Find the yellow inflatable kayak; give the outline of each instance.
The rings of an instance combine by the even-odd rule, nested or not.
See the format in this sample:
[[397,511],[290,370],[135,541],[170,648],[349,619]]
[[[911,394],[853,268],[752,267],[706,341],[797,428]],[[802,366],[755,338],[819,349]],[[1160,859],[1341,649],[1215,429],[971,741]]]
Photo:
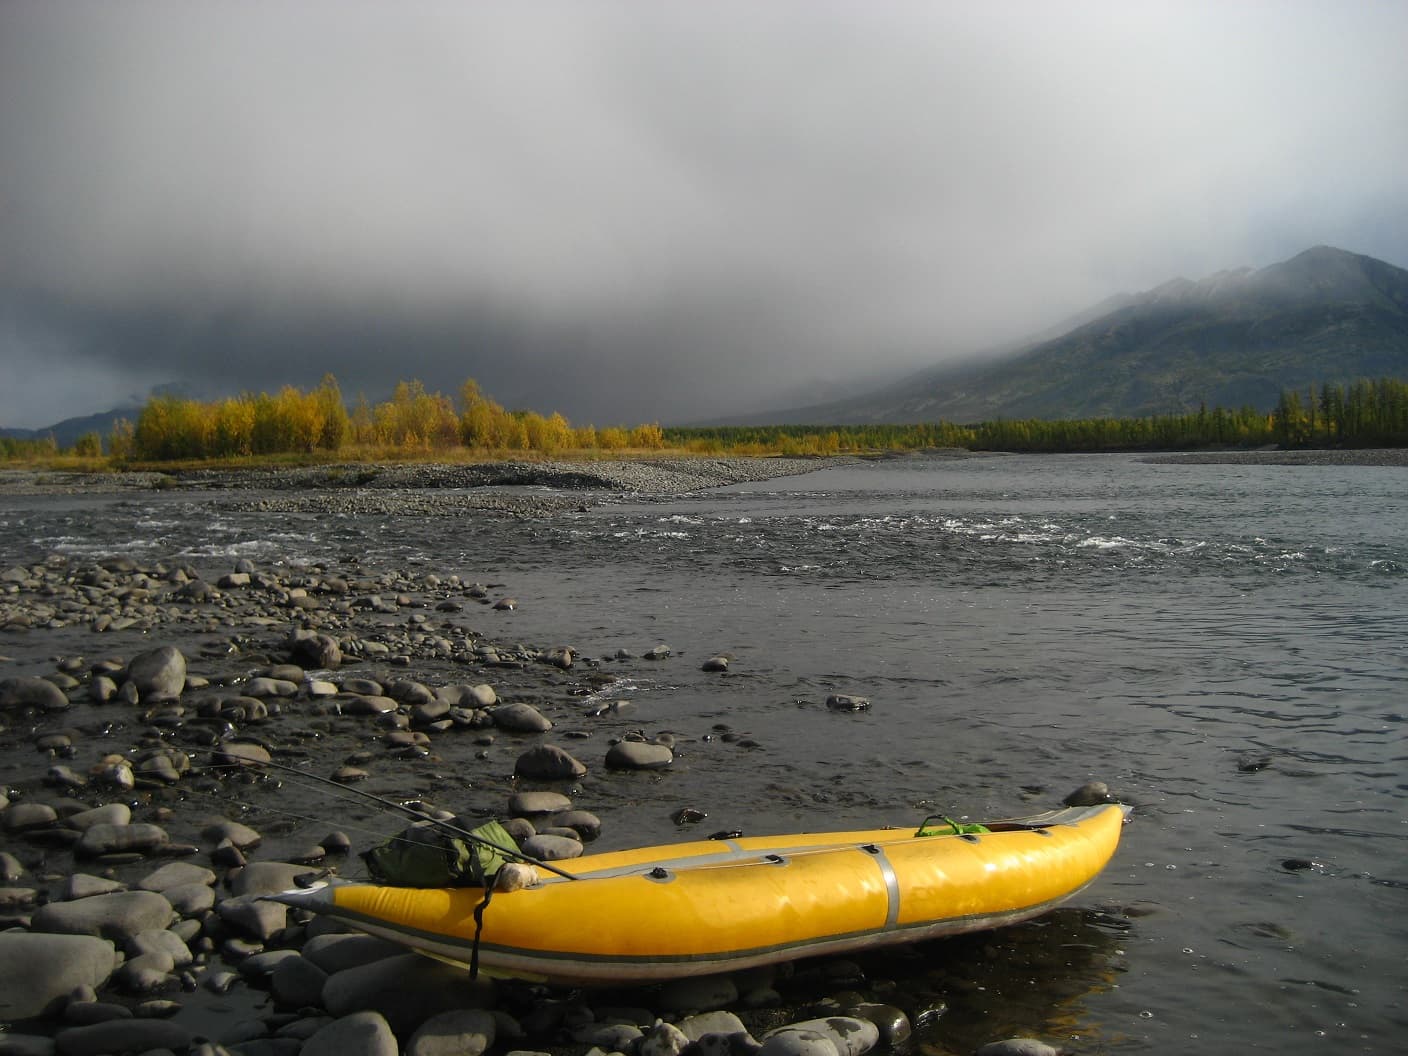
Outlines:
[[334,918],[431,956],[496,974],[558,984],[642,983],[733,970],[809,956],[919,940],[1006,925],[1040,915],[1078,892],[1103,870],[1117,846],[1127,807],[1108,805],[1062,809],[1022,820],[990,823],[985,833],[915,835],[914,830],[890,829],[701,841],[590,855],[568,862],[575,880],[544,874],[540,882],[520,890],[495,892],[475,922],[486,892],[477,887],[414,888],[335,880],[269,897]]

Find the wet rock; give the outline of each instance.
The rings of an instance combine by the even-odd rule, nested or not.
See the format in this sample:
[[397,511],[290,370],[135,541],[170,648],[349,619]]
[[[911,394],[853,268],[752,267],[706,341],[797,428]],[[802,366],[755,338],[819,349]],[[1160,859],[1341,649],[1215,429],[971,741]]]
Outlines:
[[317,1031],[302,1044],[300,1056],[398,1056],[399,1048],[388,1019],[375,1011],[358,1011],[342,1017]]
[[396,1034],[408,1034],[433,1015],[458,1009],[481,1008],[493,1004],[494,986],[488,979],[470,980],[466,971],[414,954],[403,954],[331,975],[323,991],[323,1005],[332,1015],[341,1016],[364,1010],[382,1013]]
[[104,937],[121,943],[146,930],[165,929],[175,916],[170,903],[158,893],[141,891],[123,891],[109,894],[101,894],[71,902],[52,902],[42,907],[35,913],[32,924],[33,931]]
[[1079,787],[1066,796],[1063,802],[1066,806],[1090,806],[1108,803],[1116,802],[1105,782],[1093,781]]
[[342,659],[342,649],[340,643],[330,635],[301,629],[297,629],[292,635],[288,644],[292,660],[314,669],[331,669],[340,666]]
[[13,1022],[52,1013],[64,1003],[71,992],[80,987],[100,987],[106,984],[119,962],[113,942],[85,935],[28,933],[16,931],[0,932],[0,1022]]
[[678,1056],[689,1044],[690,1039],[675,1025],[664,1021],[655,1023],[638,1044],[637,1049],[638,1056]]
[[839,1056],[862,1056],[875,1047],[879,1039],[879,1031],[875,1024],[865,1019],[847,1016],[831,1016],[791,1024],[769,1032],[762,1038],[764,1052],[768,1052],[769,1043],[773,1038],[791,1033],[820,1035],[830,1041]]
[[283,1007],[300,1008],[318,1005],[329,974],[304,956],[282,959],[270,974],[270,989],[277,1003]]
[[163,929],[154,929],[134,935],[124,946],[124,952],[130,957],[137,957],[149,954],[160,953],[170,958],[173,967],[184,967],[193,963],[194,958],[186,943],[172,931]]
[[299,686],[296,682],[264,676],[256,676],[248,681],[243,687],[243,695],[252,698],[292,698],[297,694]]
[[131,808],[126,803],[112,803],[76,813],[65,819],[65,826],[81,831],[85,831],[94,825],[103,824],[125,826],[131,824]]
[[217,844],[226,841],[243,851],[258,846],[263,838],[259,833],[246,825],[229,819],[219,818],[208,822],[201,830],[201,839]]
[[419,1026],[406,1044],[404,1056],[480,1056],[494,1045],[497,1032],[497,1020],[491,1012],[475,1009],[449,1011],[433,1016]]
[[226,741],[221,744],[214,754],[216,762],[223,766],[252,766],[257,767],[271,762],[272,757],[265,747],[254,743],[243,741]]
[[[56,1048],[53,1038],[46,1036],[6,1032],[0,1034],[0,1056],[55,1056]],[[1,1017],[4,1010],[0,1010]]]
[[747,1033],[747,1029],[737,1015],[729,1011],[719,1010],[702,1013],[687,1017],[678,1024],[680,1030],[690,1041],[696,1041],[708,1034],[730,1035],[738,1033]]
[[594,1022],[575,1029],[571,1032],[571,1039],[578,1044],[593,1046],[593,1051],[625,1053],[635,1051],[645,1035],[641,1027],[634,1024],[602,1022]]
[[133,1011],[126,1006],[112,1002],[106,1002],[94,1000],[71,1000],[63,1009],[63,1020],[66,1024],[76,1026],[105,1022],[115,1019],[133,1019]]
[[589,842],[599,838],[603,823],[595,814],[582,810],[566,810],[551,816],[551,826],[570,829],[583,841]]
[[437,699],[435,695],[427,686],[419,682],[410,680],[396,680],[388,683],[385,687],[385,694],[395,700],[400,704],[413,707],[426,705]]
[[667,644],[662,643],[654,646],[642,654],[644,659],[652,661],[657,661],[665,659],[673,655],[673,649]]
[[581,856],[583,852],[583,844],[578,840],[556,835],[538,833],[526,840],[522,847],[524,853],[543,861],[567,860]]
[[1059,1056],[1061,1051],[1037,1039],[1027,1038],[1013,1038],[986,1044],[977,1049],[974,1056]]
[[529,703],[515,702],[494,707],[490,712],[494,725],[498,728],[509,732],[532,733],[542,733],[552,728],[552,723]]
[[137,882],[136,887],[141,890],[164,892],[174,888],[190,885],[212,885],[217,881],[216,873],[206,868],[189,862],[171,862],[160,867]]
[[41,678],[24,676],[0,678],[0,708],[19,708],[32,707],[47,711],[56,711],[68,708],[70,704],[68,697],[53,683]]
[[86,873],[74,873],[66,880],[61,893],[62,900],[69,901],[126,890],[126,886],[120,882],[110,878],[94,876]]
[[146,703],[178,699],[185,687],[186,677],[186,657],[174,646],[162,646],[145,652],[133,658],[127,669],[127,682],[135,687],[142,701]]
[[114,974],[114,982],[118,988],[129,994],[146,994],[163,988],[171,980],[171,973],[174,969],[174,961],[171,955],[163,951],[153,951],[130,958],[120,966]]
[[373,936],[354,933],[316,935],[306,941],[302,951],[304,957],[330,975],[338,972],[372,963],[390,957],[404,954],[404,947]]
[[73,849],[75,854],[79,858],[128,853],[149,854],[160,849],[170,842],[167,832],[157,825],[146,823],[137,823],[126,825],[99,824],[89,826]]
[[828,696],[825,703],[829,710],[844,712],[854,712],[871,709],[872,704],[869,698],[845,694],[833,694]]
[[785,1028],[771,1034],[764,1039],[757,1056],[839,1056],[835,1043],[825,1034],[811,1030]]
[[871,1022],[878,1029],[881,1042],[892,1048],[901,1046],[912,1035],[912,1025],[907,1014],[896,1006],[881,1003],[865,1002],[847,1007],[847,1014]]
[[554,814],[572,809],[572,802],[570,798],[560,793],[549,791],[526,791],[513,794],[509,799],[508,808],[510,814],[518,816],[530,816]]
[[287,906],[281,903],[262,900],[258,895],[242,895],[219,902],[215,909],[221,919],[246,937],[262,943],[267,942],[287,925]]
[[725,1008],[738,999],[738,992],[735,982],[727,975],[711,975],[675,980],[665,983],[658,992],[661,1010],[685,1012],[702,1012]]
[[538,745],[521,754],[515,763],[515,773],[521,777],[539,780],[571,780],[587,774],[587,767],[565,750],[555,745]]
[[621,741],[611,747],[607,752],[605,763],[608,769],[621,770],[652,770],[666,768],[672,763],[674,758],[672,750],[666,745],[635,741]]
[[723,653],[709,658],[701,665],[701,670],[707,672],[725,672],[728,670],[731,658]]
[[185,1052],[195,1036],[189,1028],[166,1020],[133,1018],[113,1020],[88,1026],[74,1027],[59,1031],[55,1037],[57,1056],[102,1056],[113,1053],[146,1053],[155,1050],[168,1050],[172,1052]]
[[23,802],[12,805],[0,815],[5,831],[12,833],[23,833],[53,826],[58,822],[58,813],[51,805],[40,803]]
[[446,702],[452,707],[472,708],[490,708],[498,702],[497,694],[492,687],[487,684],[471,685],[449,685],[436,690],[436,699]]
[[[8,852],[0,852],[0,882],[8,884],[21,879],[26,873],[24,866],[14,855]],[[0,810],[5,809],[0,804]],[[0,799],[5,798],[0,794]]]

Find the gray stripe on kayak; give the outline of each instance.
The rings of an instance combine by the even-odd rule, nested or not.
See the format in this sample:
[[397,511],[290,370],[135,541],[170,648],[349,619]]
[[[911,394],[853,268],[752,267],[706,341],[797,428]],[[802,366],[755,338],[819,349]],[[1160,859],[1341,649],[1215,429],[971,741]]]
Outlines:
[[898,923],[900,912],[901,892],[898,878],[894,868],[881,846],[871,844],[856,848],[875,860],[880,870],[887,892],[887,913],[884,927],[888,929],[893,927]]

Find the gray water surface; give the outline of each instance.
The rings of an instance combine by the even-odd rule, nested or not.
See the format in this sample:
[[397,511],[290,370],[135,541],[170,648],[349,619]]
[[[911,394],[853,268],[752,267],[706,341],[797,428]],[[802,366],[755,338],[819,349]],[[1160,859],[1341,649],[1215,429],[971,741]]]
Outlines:
[[[709,813],[705,826],[761,832],[915,822],[929,810],[978,819],[1044,810],[1084,780],[1102,779],[1137,808],[1113,865],[1063,913],[1018,931],[886,955],[897,978],[942,974],[981,1041],[1008,1027],[1061,1040],[1081,1052],[1398,1052],[1408,1045],[1408,750],[1408,473],[1399,468],[1148,464],[1131,455],[916,459],[845,466],[655,504],[612,497],[581,512],[540,520],[255,515],[176,495],[116,500],[29,500],[7,509],[2,561],[124,549],[224,563],[238,555],[273,564],[346,556],[502,583],[522,604],[513,614],[476,614],[476,627],[500,639],[569,644],[591,657],[668,642],[678,655],[668,663],[624,665],[603,698],[631,697],[638,710],[619,727],[676,732],[681,754],[672,773],[637,781],[588,782],[579,802],[610,820],[600,848],[681,838],[669,815],[685,804]],[[835,691],[871,697],[870,712],[834,714],[823,703]],[[700,662],[721,651],[734,657],[727,676],[701,673]]]

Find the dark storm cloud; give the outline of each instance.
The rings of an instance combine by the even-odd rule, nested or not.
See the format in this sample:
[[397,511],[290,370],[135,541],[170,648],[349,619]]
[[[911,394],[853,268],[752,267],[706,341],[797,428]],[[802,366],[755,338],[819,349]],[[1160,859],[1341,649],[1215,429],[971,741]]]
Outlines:
[[1398,4],[727,4],[11,3],[0,8],[0,360],[13,381],[0,392],[0,424],[40,424],[169,378],[220,391],[311,383],[332,370],[346,390],[380,397],[396,379],[418,376],[447,391],[469,375],[504,402],[596,421],[674,420],[753,407],[822,379],[934,362],[1019,336],[1117,291],[1245,263],[1259,266],[1322,242],[1408,264],[1408,83],[1397,47],[1408,32],[1408,9]]

